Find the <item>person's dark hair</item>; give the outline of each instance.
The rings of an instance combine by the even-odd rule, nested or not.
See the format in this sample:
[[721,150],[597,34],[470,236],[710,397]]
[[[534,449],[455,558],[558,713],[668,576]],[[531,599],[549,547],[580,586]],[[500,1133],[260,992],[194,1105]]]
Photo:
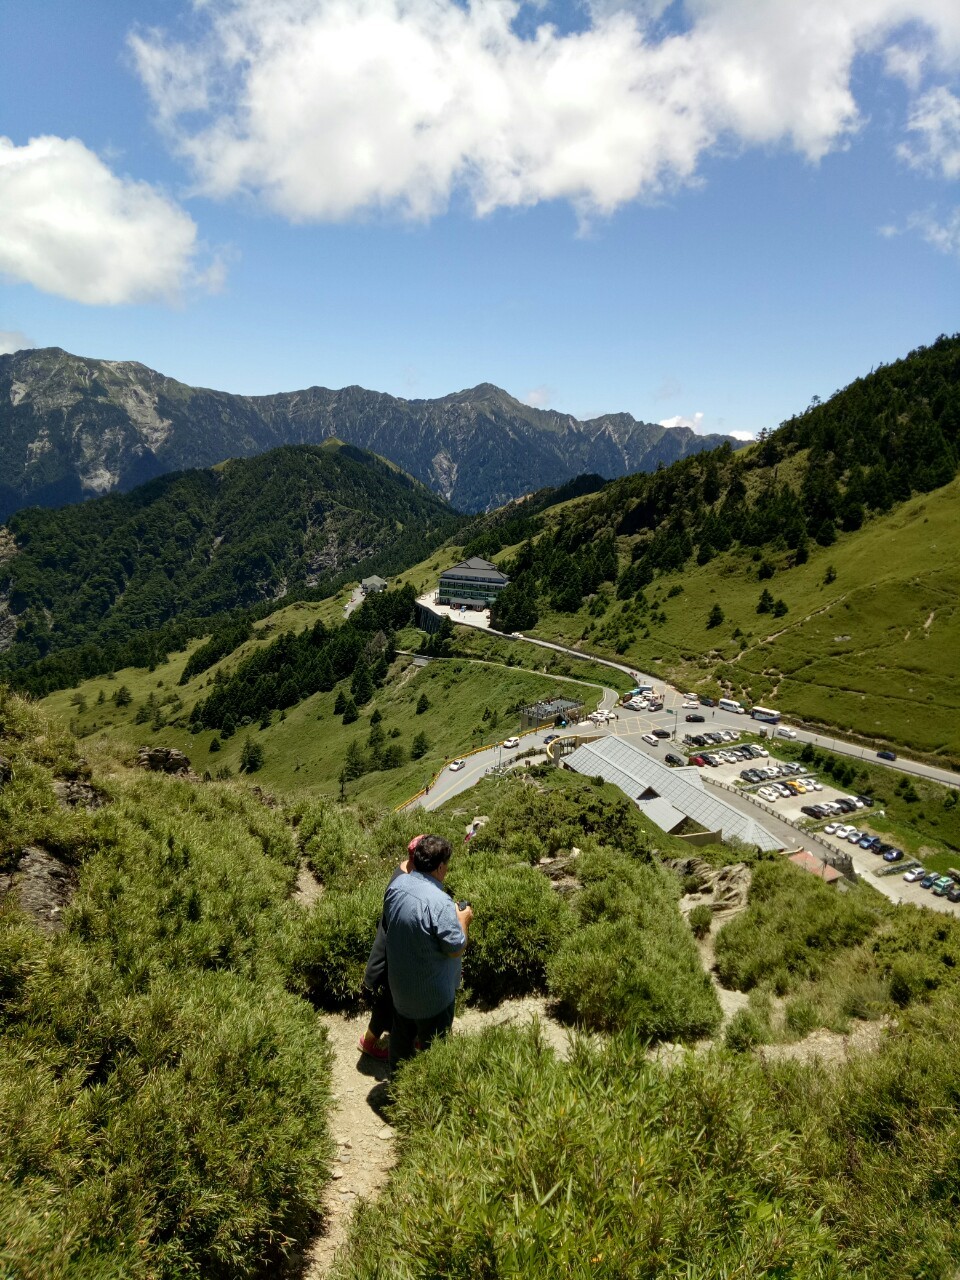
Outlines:
[[422,873],[429,874],[437,870],[439,866],[449,861],[452,854],[452,846],[445,838],[433,835],[425,835],[418,840],[413,851],[413,860],[415,869]]

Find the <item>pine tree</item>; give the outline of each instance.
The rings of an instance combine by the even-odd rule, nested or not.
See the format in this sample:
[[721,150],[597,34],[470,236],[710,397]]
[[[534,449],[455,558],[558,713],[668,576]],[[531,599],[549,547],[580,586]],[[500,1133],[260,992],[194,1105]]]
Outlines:
[[210,743],[209,750],[212,754],[220,751],[222,747],[219,737],[214,736]]
[[363,706],[373,697],[374,686],[370,671],[366,661],[361,658],[356,667],[351,682],[351,692],[353,700],[357,706]]
[[355,722],[358,718],[359,713],[356,703],[352,697],[346,700],[343,710],[342,723],[345,725]]
[[416,705],[415,714],[419,715],[425,713],[430,707],[430,702],[427,695],[424,691],[420,696]]
[[112,696],[112,700],[117,708],[122,708],[128,706],[132,700],[132,696],[126,685],[121,685]]
[[764,588],[761,594],[756,610],[757,614],[762,614],[771,612],[774,606],[774,599],[771,593],[768,589]]
[[715,602],[708,618],[707,625],[707,629],[712,629],[720,625],[724,620],[724,614],[719,604]]
[[347,699],[343,690],[342,689],[337,692],[334,704],[333,711],[335,715],[341,715],[345,708]]
[[774,617],[779,618],[785,615],[788,611],[788,607],[782,598],[776,600],[772,611]]
[[258,771],[264,764],[264,751],[262,745],[254,741],[248,736],[244,741],[240,758],[240,771],[250,773]]
[[348,746],[344,761],[343,772],[346,781],[351,781],[363,775],[367,770],[367,761],[364,751],[358,742],[354,740]]
[[426,734],[421,731],[416,734],[412,742],[410,752],[411,758],[415,760],[421,759],[429,749],[429,742]]

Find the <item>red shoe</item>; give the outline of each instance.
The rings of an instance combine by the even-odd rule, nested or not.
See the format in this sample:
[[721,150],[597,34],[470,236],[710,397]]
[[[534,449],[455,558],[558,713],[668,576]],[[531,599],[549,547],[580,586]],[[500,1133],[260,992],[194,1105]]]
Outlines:
[[372,1046],[367,1044],[365,1037],[361,1036],[358,1042],[358,1048],[361,1053],[378,1060],[385,1061],[389,1059],[389,1052],[387,1048],[378,1041],[373,1043]]

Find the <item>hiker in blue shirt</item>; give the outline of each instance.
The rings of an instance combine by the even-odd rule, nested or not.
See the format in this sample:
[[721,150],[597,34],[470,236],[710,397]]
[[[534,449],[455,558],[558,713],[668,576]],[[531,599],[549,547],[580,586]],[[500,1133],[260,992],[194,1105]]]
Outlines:
[[452,851],[451,844],[440,836],[422,836],[413,849],[413,871],[395,879],[388,888],[384,902],[383,921],[386,933],[387,974],[394,1007],[394,1019],[390,1037],[390,1070],[414,1054],[416,1041],[425,1050],[436,1036],[446,1036],[453,1023],[455,997],[461,975],[461,961],[473,912],[468,903],[458,907],[443,887]]

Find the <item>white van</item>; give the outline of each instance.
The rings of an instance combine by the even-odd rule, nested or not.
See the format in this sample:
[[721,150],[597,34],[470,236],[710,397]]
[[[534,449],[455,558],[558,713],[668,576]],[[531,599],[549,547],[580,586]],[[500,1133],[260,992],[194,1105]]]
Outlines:
[[780,725],[775,729],[775,736],[790,739],[796,739],[797,735],[795,730],[787,726]]
[[717,705],[719,709],[734,713],[740,714],[744,714],[744,707],[739,701],[727,698],[720,698]]

